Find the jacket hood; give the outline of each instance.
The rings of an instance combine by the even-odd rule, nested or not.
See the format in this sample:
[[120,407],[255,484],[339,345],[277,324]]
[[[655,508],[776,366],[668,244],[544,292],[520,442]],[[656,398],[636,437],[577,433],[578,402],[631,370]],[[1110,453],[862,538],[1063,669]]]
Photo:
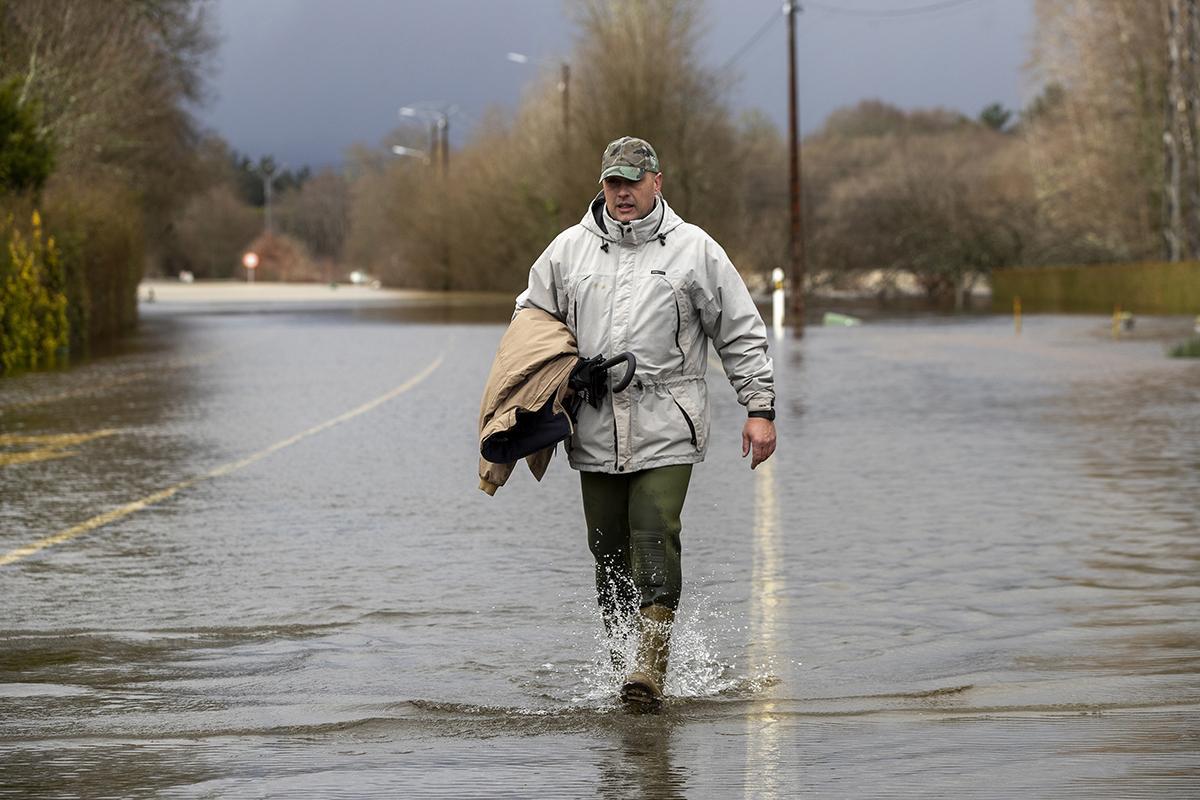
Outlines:
[[664,243],[666,237],[684,222],[670,207],[662,195],[657,195],[654,209],[644,218],[625,223],[614,220],[608,215],[602,191],[593,200],[580,222],[581,226],[608,243],[624,243],[635,247],[663,236]]

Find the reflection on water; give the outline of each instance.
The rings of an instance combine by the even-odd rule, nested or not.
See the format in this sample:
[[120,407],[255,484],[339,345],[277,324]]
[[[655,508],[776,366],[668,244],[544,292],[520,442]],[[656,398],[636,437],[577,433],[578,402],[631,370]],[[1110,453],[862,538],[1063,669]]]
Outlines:
[[[775,461],[768,460],[757,467],[759,474],[755,482],[755,516],[751,589],[750,637],[748,655],[750,668],[766,675],[775,668],[777,653],[776,630],[780,601],[784,586],[780,545],[779,512],[775,483]],[[758,780],[745,783],[745,797],[779,798],[790,795],[787,783],[773,766],[779,763],[781,746],[775,702],[768,695],[757,704],[756,713],[747,717],[747,771],[759,776]]]
[[637,798],[651,798],[655,800],[682,800],[688,796],[688,772],[676,763],[678,757],[674,752],[673,730],[677,722],[667,715],[630,715],[612,735],[616,741],[601,746],[595,796],[609,800],[633,800]]
[[[477,399],[508,309],[415,308],[157,310],[125,348],[65,372],[26,375],[0,383],[0,456],[47,450],[54,456],[0,460],[0,554],[256,452],[266,456],[0,569],[0,796],[123,796],[782,797],[808,792],[819,796],[1184,797],[1196,785],[1200,655],[1200,369],[1164,358],[1156,341],[1110,342],[1103,319],[1031,317],[1018,339],[1005,319],[889,320],[851,329],[817,330],[778,349],[780,451],[753,474],[739,455],[743,410],[714,375],[712,449],[695,474],[684,521],[686,591],[665,712],[630,716],[614,700],[615,678],[605,675],[575,475],[558,462],[539,485],[521,471],[492,499],[475,490]],[[335,426],[320,427],[419,375],[439,353],[446,362],[419,385]]]

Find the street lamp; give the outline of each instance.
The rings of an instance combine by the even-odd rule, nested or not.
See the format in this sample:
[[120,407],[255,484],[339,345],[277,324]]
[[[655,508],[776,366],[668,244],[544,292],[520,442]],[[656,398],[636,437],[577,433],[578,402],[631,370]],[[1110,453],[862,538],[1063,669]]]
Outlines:
[[440,150],[440,158],[443,175],[448,175],[449,167],[449,145],[448,140],[449,114],[456,110],[453,106],[446,110],[415,105],[401,107],[398,113],[401,118],[426,118],[431,120],[431,134],[430,159],[436,158]]
[[394,144],[391,148],[391,152],[396,155],[420,158],[428,164],[431,161],[429,153],[414,148],[410,148]]
[[[427,155],[418,150],[401,146],[392,146],[392,152],[398,155],[424,156],[430,163],[436,161],[440,149],[440,158],[443,177],[448,177],[449,169],[449,145],[448,138],[449,116],[459,111],[455,105],[437,107],[433,102],[402,106],[398,111],[400,118],[423,118],[432,120],[430,153]],[[444,231],[439,231],[437,238],[442,268],[443,290],[449,290],[452,285],[452,265],[448,241]]]
[[264,191],[265,233],[273,233],[272,216],[272,208],[273,186],[277,175],[286,170],[286,164],[276,165],[271,157],[262,158],[259,166],[256,170],[262,176]]
[[[566,60],[559,62],[560,70],[560,78],[557,87],[561,97],[564,144],[569,134],[569,123],[570,119],[569,106],[570,65]],[[514,63],[523,64],[535,63],[540,64],[554,64],[553,60],[544,58],[532,59],[527,55],[519,52],[507,52],[506,59]]]

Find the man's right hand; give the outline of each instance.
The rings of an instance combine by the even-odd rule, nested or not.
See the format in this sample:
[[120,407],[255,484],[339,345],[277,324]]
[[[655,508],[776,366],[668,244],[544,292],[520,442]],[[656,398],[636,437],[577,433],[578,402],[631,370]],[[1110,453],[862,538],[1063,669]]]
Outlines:
[[776,445],[776,432],[774,422],[760,417],[749,417],[746,422],[743,429],[742,442],[743,450],[742,454],[743,458],[753,451],[751,469],[755,468],[774,453]]

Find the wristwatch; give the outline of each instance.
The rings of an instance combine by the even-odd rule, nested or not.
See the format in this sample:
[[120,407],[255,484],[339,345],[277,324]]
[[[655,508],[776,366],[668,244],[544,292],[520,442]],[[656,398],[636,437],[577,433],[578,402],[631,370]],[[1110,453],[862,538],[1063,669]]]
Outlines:
[[775,419],[775,410],[772,408],[769,409],[750,411],[748,413],[748,418],[760,418],[772,421]]

